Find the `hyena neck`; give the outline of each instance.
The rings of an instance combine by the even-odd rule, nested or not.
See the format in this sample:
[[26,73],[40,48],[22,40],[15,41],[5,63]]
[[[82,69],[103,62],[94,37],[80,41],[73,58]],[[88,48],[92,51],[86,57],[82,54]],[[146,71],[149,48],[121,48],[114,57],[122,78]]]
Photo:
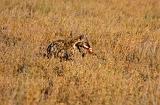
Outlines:
[[68,40],[67,43],[68,46],[73,47],[75,48],[75,44],[79,42],[80,42],[80,36],[76,36],[78,37],[75,37],[71,39]]

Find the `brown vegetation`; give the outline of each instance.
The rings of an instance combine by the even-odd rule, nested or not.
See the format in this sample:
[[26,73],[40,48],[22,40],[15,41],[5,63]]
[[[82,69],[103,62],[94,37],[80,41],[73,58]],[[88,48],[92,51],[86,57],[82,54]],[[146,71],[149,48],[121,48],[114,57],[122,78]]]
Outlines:
[[[0,105],[160,105],[160,0],[0,0]],[[93,47],[93,52],[95,52],[97,56],[89,55],[83,58],[77,55],[76,61],[63,62],[63,66],[64,72],[60,67],[56,59],[47,59],[43,57],[44,52],[48,44],[57,39],[69,37],[70,33],[79,34],[87,34],[90,41]]]

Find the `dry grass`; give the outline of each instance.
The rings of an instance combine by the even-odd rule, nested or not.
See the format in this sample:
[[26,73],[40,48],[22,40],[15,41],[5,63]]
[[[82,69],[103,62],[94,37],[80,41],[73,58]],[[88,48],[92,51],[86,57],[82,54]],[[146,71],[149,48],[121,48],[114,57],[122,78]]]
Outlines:
[[[0,80],[0,105],[160,105],[160,0],[0,0]],[[59,67],[59,63],[54,59],[49,60],[42,57],[44,50],[49,43],[54,40],[68,37],[71,31],[75,34],[78,34],[82,33],[87,34],[92,44],[94,52],[98,54],[101,58],[89,55],[83,59],[81,57],[77,57],[75,62],[64,62],[64,68],[63,75],[60,76],[61,71]],[[106,61],[101,59],[102,58],[106,59]]]

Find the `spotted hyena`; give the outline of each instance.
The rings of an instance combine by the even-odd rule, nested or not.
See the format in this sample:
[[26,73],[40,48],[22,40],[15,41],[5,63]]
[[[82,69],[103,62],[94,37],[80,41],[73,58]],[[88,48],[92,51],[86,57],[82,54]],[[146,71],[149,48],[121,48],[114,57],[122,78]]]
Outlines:
[[70,39],[62,40],[58,40],[54,41],[48,45],[47,50],[47,57],[50,58],[53,56],[55,58],[60,58],[61,62],[63,60],[72,60],[73,55],[74,57],[74,53],[77,49],[78,51],[81,55],[83,58],[86,54],[87,53],[92,53],[92,49],[89,43],[88,39],[86,35],[81,35]]

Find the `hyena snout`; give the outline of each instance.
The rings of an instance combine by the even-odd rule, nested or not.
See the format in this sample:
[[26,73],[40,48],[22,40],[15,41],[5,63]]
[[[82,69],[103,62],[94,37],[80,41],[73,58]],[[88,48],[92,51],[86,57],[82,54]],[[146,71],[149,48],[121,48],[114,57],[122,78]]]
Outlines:
[[82,45],[81,46],[82,48],[86,50],[90,53],[92,53],[93,52],[92,47],[91,47],[88,39],[86,35],[81,35],[80,37],[80,41]]
[[78,48],[80,53],[82,53],[83,58],[85,54],[88,53],[92,53],[93,52],[91,47],[89,43],[87,42],[79,42],[77,43],[76,44],[77,49]]
[[92,48],[88,42],[83,44],[83,48],[85,49],[90,53],[94,52],[93,51]]

